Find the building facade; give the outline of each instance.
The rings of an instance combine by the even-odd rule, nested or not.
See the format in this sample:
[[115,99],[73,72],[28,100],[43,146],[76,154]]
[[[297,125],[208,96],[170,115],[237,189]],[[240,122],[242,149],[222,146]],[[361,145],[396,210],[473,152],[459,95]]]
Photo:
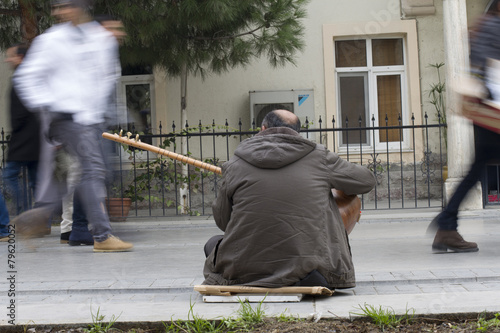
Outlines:
[[[441,78],[448,86],[467,70],[467,31],[487,8],[491,0],[343,0],[339,1],[313,0],[307,6],[307,17],[304,21],[305,28],[305,49],[296,55],[296,64],[274,69],[264,59],[256,60],[246,68],[236,68],[223,75],[211,75],[204,79],[189,76],[187,80],[187,120],[190,126],[227,123],[234,128],[240,121],[244,130],[260,125],[260,120],[273,104],[294,109],[303,122],[306,116],[314,128],[320,118],[331,127],[334,118],[336,127],[353,126],[378,126],[430,122],[439,122],[429,94],[430,88]],[[155,68],[152,72],[131,73],[123,77],[118,89],[122,107],[117,109],[119,123],[133,123],[138,131],[148,129],[156,135],[161,124],[165,133],[174,122],[178,129],[184,126],[181,116],[181,79],[169,77]],[[373,135],[362,135],[354,140],[341,134],[322,143],[341,154],[354,151],[360,146],[367,150],[390,150],[390,159],[397,158],[402,146],[404,160],[410,161],[414,152],[421,158],[424,154],[424,147],[428,140],[436,151],[440,137],[435,133],[428,138],[421,132],[401,136],[395,131]],[[471,139],[471,125],[465,120],[451,114],[448,118],[447,152],[450,180],[445,190],[449,193],[467,170],[473,151]],[[0,67],[0,126],[8,133],[7,91],[10,73],[3,63]],[[452,92],[447,91],[448,109],[457,109]],[[477,200],[466,205],[471,208],[477,208],[483,204]],[[439,73],[434,65],[444,63]]]

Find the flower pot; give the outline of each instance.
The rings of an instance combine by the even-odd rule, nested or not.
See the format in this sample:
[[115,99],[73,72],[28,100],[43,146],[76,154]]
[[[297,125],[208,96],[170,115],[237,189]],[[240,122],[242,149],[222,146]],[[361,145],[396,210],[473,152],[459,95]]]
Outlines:
[[132,202],[130,198],[106,198],[106,207],[110,220],[114,222],[121,222],[125,221],[129,213],[130,208]]

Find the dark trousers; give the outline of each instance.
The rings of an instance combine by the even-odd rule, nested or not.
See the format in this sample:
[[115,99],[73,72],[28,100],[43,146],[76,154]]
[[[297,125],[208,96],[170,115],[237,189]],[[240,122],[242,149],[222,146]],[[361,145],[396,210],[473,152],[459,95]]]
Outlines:
[[75,191],[73,206],[73,213],[72,217],[73,219],[72,230],[83,233],[88,232],[88,222],[80,197],[80,193],[76,192]]
[[[330,288],[324,276],[319,273],[315,268],[305,277],[296,283],[295,282],[295,286],[321,286],[325,287]],[[217,235],[210,238],[207,242],[204,247],[204,253],[207,258],[215,248],[216,253],[214,259],[216,260],[217,253],[217,249],[220,243],[223,239],[223,235]]]
[[75,190],[75,195],[78,195],[89,224],[90,230],[93,235],[95,240],[99,242],[105,241],[111,233],[111,227],[109,219],[104,207],[104,199],[106,195],[105,183],[106,169],[102,144],[102,129],[97,125],[87,126],[76,123],[66,117],[54,115],[50,127],[49,135],[54,141],[62,143],[67,152],[78,159],[82,171],[80,183]]
[[207,241],[207,242],[204,247],[204,252],[206,257],[208,257],[211,252],[219,245],[220,241],[222,241],[223,237],[223,235],[217,235],[212,237]]
[[476,148],[474,161],[467,175],[458,186],[442,213],[438,217],[438,225],[440,230],[457,230],[458,211],[462,202],[472,187],[485,175],[486,169],[486,164],[490,161],[500,159],[500,135],[478,126],[474,126],[475,138],[475,144]]

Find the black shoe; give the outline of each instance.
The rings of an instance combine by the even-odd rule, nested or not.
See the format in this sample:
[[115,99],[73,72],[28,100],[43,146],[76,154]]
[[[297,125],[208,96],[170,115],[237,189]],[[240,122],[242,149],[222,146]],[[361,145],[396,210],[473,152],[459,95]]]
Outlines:
[[94,240],[92,235],[89,230],[82,231],[77,229],[73,229],[70,236],[69,235],[69,240],[68,244],[71,246],[88,245],[94,245]]
[[60,243],[62,244],[66,244],[68,243],[71,232],[70,230],[69,232],[61,233],[60,239]]
[[324,287],[329,288],[328,283],[323,275],[319,273],[316,269],[312,270],[309,274],[294,285],[295,286],[304,286],[317,287],[321,286]]

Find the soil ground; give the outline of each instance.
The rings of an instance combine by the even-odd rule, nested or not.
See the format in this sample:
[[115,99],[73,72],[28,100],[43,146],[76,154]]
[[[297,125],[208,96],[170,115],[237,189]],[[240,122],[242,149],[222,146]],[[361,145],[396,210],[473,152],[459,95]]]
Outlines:
[[[478,318],[491,319],[493,314],[477,314],[443,315],[431,317],[416,317],[409,323],[404,323],[395,327],[381,327],[368,318],[357,318],[353,320],[339,319],[324,319],[317,322],[293,319],[286,321],[280,321],[275,318],[267,318],[261,323],[254,326],[252,330],[237,332],[274,333],[294,333],[351,332],[371,333],[382,332],[420,333],[425,332],[451,332],[455,333],[468,332],[495,332],[500,333],[500,325],[494,326],[478,325]],[[23,332],[30,333],[81,333],[88,332],[89,325],[51,325],[37,326],[29,325],[25,326],[6,326],[0,327],[0,332],[11,333]],[[107,332],[112,333],[122,332],[127,333],[166,333],[165,324],[160,322],[153,323],[149,322],[142,323],[117,323]],[[188,330],[179,329],[178,332],[196,332]],[[106,331],[94,331],[100,333]],[[223,330],[219,332],[230,332]]]

